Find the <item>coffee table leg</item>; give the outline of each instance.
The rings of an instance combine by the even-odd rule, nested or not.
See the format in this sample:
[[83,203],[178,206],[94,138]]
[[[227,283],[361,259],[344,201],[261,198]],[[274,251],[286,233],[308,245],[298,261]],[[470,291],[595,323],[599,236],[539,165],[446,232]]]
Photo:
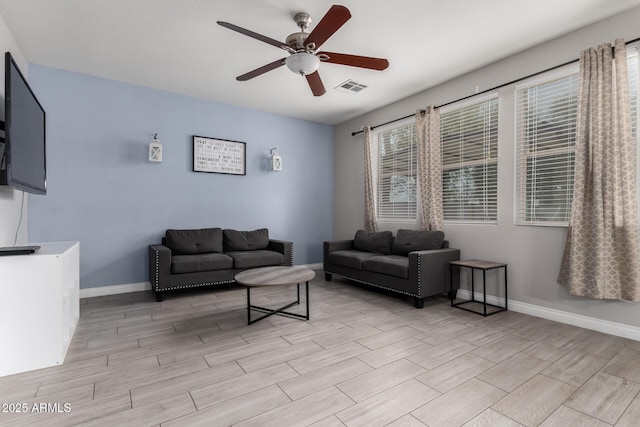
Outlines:
[[250,294],[250,287],[247,287],[247,311],[248,325],[251,325],[251,313]]
[[309,282],[307,281],[305,286],[306,290],[306,320],[309,320]]
[[[300,304],[300,283],[297,284],[297,291],[298,297],[297,301],[292,302],[282,307],[275,309],[265,308],[267,307],[252,306],[250,300],[250,287],[247,285],[247,314],[248,324],[250,325],[272,315],[277,314],[309,320],[310,319],[309,304],[309,283],[308,280],[305,284],[306,300],[306,313],[302,314],[284,311],[288,308],[296,304]],[[263,311],[265,314],[252,320],[251,317],[251,310]]]

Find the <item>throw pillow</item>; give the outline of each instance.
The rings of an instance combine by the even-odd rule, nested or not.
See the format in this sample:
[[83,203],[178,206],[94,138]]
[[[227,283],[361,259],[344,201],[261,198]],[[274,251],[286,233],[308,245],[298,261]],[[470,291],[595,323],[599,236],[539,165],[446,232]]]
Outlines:
[[404,229],[399,229],[393,244],[392,250],[393,254],[407,256],[409,252],[423,250],[441,249],[444,241],[444,233],[441,231],[427,231]]
[[223,232],[223,242],[224,252],[254,250],[264,249],[268,247],[269,243],[269,236],[267,227],[251,231],[241,231],[230,229],[225,229]]
[[354,249],[369,252],[373,252],[386,255],[391,254],[391,251],[393,239],[393,235],[391,231],[372,232],[368,232],[364,230],[358,230],[355,235],[353,243]]
[[194,229],[180,230],[170,229],[166,230],[166,246],[170,248],[175,255],[182,255],[208,253],[222,253],[223,247],[222,228],[206,228],[204,229]]

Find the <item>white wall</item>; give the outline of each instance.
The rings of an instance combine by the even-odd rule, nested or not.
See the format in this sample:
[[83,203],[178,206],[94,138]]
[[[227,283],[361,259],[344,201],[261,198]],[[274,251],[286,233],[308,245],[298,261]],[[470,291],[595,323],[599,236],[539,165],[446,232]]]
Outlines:
[[[24,207],[22,213],[22,221],[19,229],[22,200],[23,195],[21,191],[15,190],[4,186],[0,186],[0,246],[13,246],[16,235],[18,229],[18,237],[16,245],[24,244],[28,241],[27,232],[27,214],[28,196],[24,194]],[[6,24],[1,14],[0,17],[0,53],[2,53],[2,64],[0,68],[0,106],[0,118],[4,121],[4,75],[5,71],[4,62],[4,53],[9,51],[25,76],[28,76],[28,64],[9,29]]]
[[[640,328],[640,304],[615,301],[599,301],[571,296],[556,280],[562,257],[566,232],[566,227],[538,227],[514,225],[514,156],[515,116],[514,85],[499,90],[498,225],[446,224],[445,233],[452,247],[460,248],[463,259],[478,258],[509,263],[509,299],[529,304],[628,325]],[[626,12],[507,58],[503,60],[337,126],[335,132],[334,167],[334,238],[350,238],[357,229],[363,227],[363,158],[362,135],[351,136],[351,132],[359,129],[363,125],[374,125],[405,116],[427,105],[439,105],[475,93],[476,87],[482,91],[577,58],[581,50],[605,42],[613,42],[615,38],[634,39],[640,37],[640,7]],[[388,224],[380,228],[395,230],[399,227],[410,228],[408,224]],[[461,53],[474,47],[470,44],[463,47],[457,47]],[[488,274],[488,282],[498,279],[497,275]],[[495,294],[494,289],[488,288],[489,294]]]

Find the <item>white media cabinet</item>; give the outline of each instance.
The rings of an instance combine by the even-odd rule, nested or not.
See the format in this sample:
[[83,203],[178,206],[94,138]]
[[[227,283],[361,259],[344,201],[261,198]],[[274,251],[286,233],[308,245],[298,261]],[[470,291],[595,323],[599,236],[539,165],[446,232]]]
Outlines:
[[79,242],[57,242],[55,243],[37,243],[42,249],[31,255],[0,256],[0,376],[12,374],[62,364],[73,335],[79,316]]

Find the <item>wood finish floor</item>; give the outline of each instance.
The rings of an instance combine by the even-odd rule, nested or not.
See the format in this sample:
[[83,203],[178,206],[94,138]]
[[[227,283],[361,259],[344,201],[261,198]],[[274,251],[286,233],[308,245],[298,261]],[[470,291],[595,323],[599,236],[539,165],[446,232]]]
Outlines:
[[[149,291],[81,300],[80,320],[64,365],[0,378],[0,400],[5,403],[48,403],[71,404],[69,413],[0,413],[0,426],[46,425],[161,426],[406,426],[640,426],[640,343],[513,312],[503,312],[487,318],[450,307],[446,298],[430,299],[422,310],[414,309],[411,302],[354,286],[338,278],[326,283],[318,276],[311,284],[311,321],[274,316],[247,327],[246,322],[246,291],[242,287],[171,294],[160,304]],[[256,289],[251,295],[256,304],[274,307],[289,301],[295,293],[294,288]]]

